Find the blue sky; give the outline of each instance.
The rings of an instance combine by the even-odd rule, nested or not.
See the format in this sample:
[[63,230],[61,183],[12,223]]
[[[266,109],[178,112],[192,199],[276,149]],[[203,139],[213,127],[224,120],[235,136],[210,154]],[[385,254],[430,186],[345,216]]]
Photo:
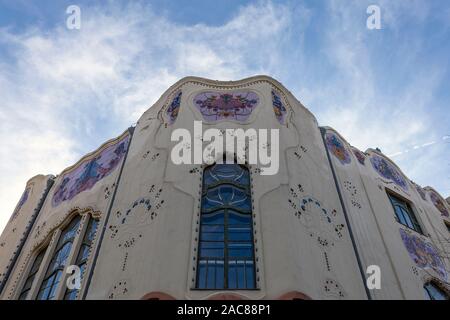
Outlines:
[[[450,3],[446,1],[413,0],[247,1],[230,0],[224,1],[106,1],[0,0],[0,157],[0,231],[9,218],[29,178],[39,173],[57,174],[108,139],[118,135],[137,120],[142,113],[156,101],[167,88],[181,77],[193,75],[222,80],[235,80],[257,74],[267,74],[279,80],[317,116],[320,125],[329,125],[337,130],[353,145],[363,150],[370,147],[379,147],[385,154],[390,155],[410,178],[423,186],[431,185],[445,196],[450,196]],[[66,29],[66,7],[77,4],[81,9],[81,30]],[[366,29],[367,8],[371,3],[381,7],[381,30]]]

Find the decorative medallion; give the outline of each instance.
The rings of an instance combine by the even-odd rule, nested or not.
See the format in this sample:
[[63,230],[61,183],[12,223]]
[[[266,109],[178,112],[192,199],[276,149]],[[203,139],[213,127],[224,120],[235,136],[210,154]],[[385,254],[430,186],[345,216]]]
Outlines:
[[52,199],[52,204],[54,208],[64,201],[73,199],[75,196],[84,191],[89,190],[99,181],[110,174],[117,167],[127,150],[130,139],[130,134],[102,151],[91,159],[84,161],[68,173],[63,176],[61,183],[57,186]]
[[440,196],[433,191],[430,191],[430,198],[435,207],[441,212],[441,215],[448,218],[449,216],[449,212],[446,207],[445,203],[443,201]]
[[326,145],[329,151],[339,160],[342,165],[348,164],[351,162],[351,158],[349,153],[346,149],[341,139],[336,135],[334,133],[328,132],[325,136]]
[[212,122],[224,120],[246,121],[258,104],[259,98],[256,93],[249,91],[237,91],[235,92],[229,92],[225,93],[215,92],[204,92],[195,96],[194,101],[194,105],[201,113],[205,121]]
[[172,101],[168,108],[167,107],[166,113],[169,119],[169,124],[172,125],[176,120],[179,113],[179,112],[181,101],[182,92],[180,90],[175,96]]
[[373,154],[370,159],[373,167],[378,173],[380,176],[393,182],[404,190],[408,190],[408,186],[406,181],[402,175],[395,166],[388,161],[384,158],[378,155]]
[[272,91],[272,95],[273,109],[276,117],[280,124],[284,124],[285,118],[287,111],[284,105],[283,104],[281,99],[273,89]]
[[[309,196],[300,198],[297,192],[292,187],[290,190],[291,194],[291,198],[288,199],[289,204],[293,211],[294,216],[299,220],[301,224],[309,230],[310,236],[316,238],[319,244],[324,247],[334,246],[335,241],[337,241],[343,238],[343,231],[346,226],[338,221],[337,213],[336,209],[330,210],[324,208],[321,202]],[[303,190],[302,186],[298,185],[300,191]]]
[[359,163],[364,166],[365,165],[365,161],[366,157],[364,153],[359,150],[355,148],[352,148],[352,150]]
[[447,279],[447,275],[444,264],[442,260],[434,246],[422,240],[422,239],[415,235],[400,228],[401,237],[411,259],[415,262],[418,267],[425,269],[431,269],[435,271],[441,278],[445,280]]

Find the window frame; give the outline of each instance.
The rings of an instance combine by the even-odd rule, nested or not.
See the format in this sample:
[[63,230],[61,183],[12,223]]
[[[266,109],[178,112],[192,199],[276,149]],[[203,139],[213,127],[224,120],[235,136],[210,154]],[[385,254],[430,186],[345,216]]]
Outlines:
[[[80,265],[84,265],[84,268],[81,273],[80,285],[80,289],[75,289],[69,290],[65,285],[62,289],[62,296],[60,296],[60,300],[78,300],[80,293],[83,289],[83,285],[86,273],[88,269],[91,256],[90,257],[90,253],[95,245],[97,237],[96,237],[100,222],[100,219],[96,218],[91,215],[88,215],[79,235],[77,240],[78,240],[75,244],[74,251],[71,257],[68,257],[71,259],[68,265],[77,265],[81,269]],[[91,231],[90,227],[93,222],[96,223],[91,241],[88,243],[86,238]],[[89,252],[86,257],[79,260],[80,255],[84,246],[88,247]],[[76,294],[74,299],[66,299],[66,296],[72,291],[78,291]],[[64,283],[65,283],[69,274],[64,274],[63,279]]]
[[[251,178],[251,169],[245,164],[231,163],[227,163],[224,159],[223,163],[214,163],[203,168],[202,177],[203,175],[202,183],[200,187],[200,203],[199,227],[197,235],[198,239],[195,263],[195,281],[192,290],[205,291],[247,291],[258,290],[256,258],[256,247],[254,235],[254,215],[252,201]],[[223,215],[223,240],[204,240],[208,242],[216,242],[223,243],[223,258],[209,257],[209,258],[223,261],[223,287],[208,288],[207,281],[207,275],[205,281],[205,287],[200,287],[200,265],[201,261],[205,261],[208,266],[208,257],[201,257],[202,231],[203,223],[202,221],[203,215],[214,215],[215,213]],[[242,243],[250,244],[252,254],[251,259],[252,267],[251,271],[253,279],[251,288],[247,287],[247,261],[249,257],[245,256],[241,257],[244,264],[244,278],[245,288],[239,288],[237,281],[236,288],[230,288],[228,280],[228,274],[229,268],[228,264],[230,260],[239,261],[239,257],[230,256],[228,253],[230,243]],[[247,211],[235,206],[229,205],[222,205],[209,209],[203,209],[203,200],[209,191],[221,186],[222,185],[228,185],[240,190],[247,196],[250,202],[250,209]],[[248,184],[245,185],[226,180],[213,183],[205,187],[205,172],[218,164],[221,165],[237,165],[247,171],[248,175]],[[236,225],[228,222],[230,214],[248,215],[249,219],[248,225],[250,236],[250,240],[230,240],[228,236],[229,232],[229,227]],[[214,275],[215,284],[217,284],[216,274]],[[236,281],[238,277],[236,274]]]
[[[102,222],[100,211],[94,211],[89,207],[84,209],[75,209],[71,211],[60,225],[52,230],[38,248],[30,256],[34,259],[29,259],[25,271],[21,274],[20,279],[14,293],[15,300],[19,298],[23,292],[24,287],[30,275],[34,262],[39,254],[44,250],[45,252],[37,272],[34,274],[34,278],[28,293],[26,300],[36,300],[46,277],[47,272],[54,257],[58,250],[60,250],[68,243],[68,239],[59,244],[64,231],[72,222],[76,217],[80,217],[73,239],[72,245],[66,259],[59,282],[56,286],[54,300],[63,300],[68,287],[64,285],[68,276],[65,271],[67,266],[76,264],[76,261],[81,249],[87,230],[90,221],[93,220],[97,221],[96,228],[92,238],[90,251],[98,245],[98,238],[97,234]],[[85,289],[85,283],[83,275],[87,274],[92,267],[89,253],[84,262],[85,266],[84,272],[81,276],[81,285],[76,297],[77,301]]]
[[[39,283],[38,289],[35,296],[35,300],[57,300],[59,289],[65,278],[64,276],[66,268],[70,263],[70,258],[74,248],[75,243],[80,234],[79,231],[83,221],[83,217],[80,215],[74,215],[67,219],[68,223],[63,226],[60,230],[56,244],[52,251],[51,257],[46,266],[45,271]],[[54,270],[49,270],[57,260],[58,256],[69,243],[70,247],[66,256],[63,264],[59,264]],[[51,287],[50,293],[54,290],[54,295],[52,299],[48,299],[48,295],[45,299],[39,299],[40,293]],[[64,239],[65,236],[70,233],[74,234],[67,239]],[[51,285],[45,284],[44,283],[52,278]],[[59,272],[61,273],[56,283],[56,278]],[[75,223],[76,218],[78,220],[75,225],[71,225]]]
[[[27,276],[23,280],[21,284],[21,289],[18,293],[17,300],[23,300],[27,300],[32,292],[33,286],[38,275],[45,258],[48,248],[48,244],[39,249],[33,256],[32,263],[29,264],[29,268],[26,271]],[[42,258],[37,267],[35,272],[33,272],[39,257],[42,253]],[[31,278],[31,283],[29,288],[25,288],[27,284]],[[23,299],[20,298],[25,294],[26,294]]]
[[[393,210],[394,215],[394,219],[400,224],[405,227],[418,233],[425,236],[425,230],[418,214],[412,202],[404,197],[396,193],[391,190],[386,188],[386,193]],[[402,220],[397,211],[397,208],[402,209],[401,213],[403,217],[404,222],[400,221]],[[410,225],[408,225],[408,221],[409,219]]]

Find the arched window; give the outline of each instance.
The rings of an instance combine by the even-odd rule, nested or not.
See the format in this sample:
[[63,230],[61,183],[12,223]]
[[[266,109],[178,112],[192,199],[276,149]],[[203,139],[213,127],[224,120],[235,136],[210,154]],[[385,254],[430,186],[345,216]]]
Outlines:
[[63,274],[73,243],[77,234],[77,230],[81,220],[81,216],[77,215],[72,220],[66,228],[62,232],[52,258],[50,262],[45,275],[38,292],[37,299],[40,300],[51,300],[55,298],[56,290]]
[[[70,215],[72,220],[67,224],[63,224],[63,230],[59,229],[53,232],[50,236],[55,236],[55,233],[60,233],[56,242],[47,246],[43,249],[39,250],[34,259],[27,276],[23,281],[22,289],[18,294],[17,299],[23,300],[30,299],[46,300],[59,299],[73,300],[77,298],[78,293],[78,289],[69,290],[66,286],[66,267],[69,265],[77,265],[80,269],[81,281],[86,268],[91,247],[95,237],[99,221],[98,220],[99,213],[94,212],[89,208],[81,210],[76,208]],[[33,286],[33,282],[39,281],[36,286]]]
[[42,262],[47,248],[43,248],[37,255],[34,260],[33,264],[25,281],[25,283],[18,298],[18,300],[26,300],[28,296],[32,286],[34,280]]
[[256,289],[252,219],[252,209],[249,171],[245,166],[234,164],[215,164],[204,169],[203,177],[202,198],[199,241],[197,265],[197,274],[196,289]]
[[424,288],[426,296],[429,300],[449,300],[449,297],[446,292],[445,292],[434,283],[433,282],[429,282],[424,285]]
[[[82,281],[86,267],[89,254],[96,232],[98,224],[98,220],[94,219],[95,218],[90,217],[87,228],[84,235],[83,240],[80,246],[75,263],[80,269],[81,273]],[[64,300],[76,300],[79,290],[75,289],[67,289],[64,296]]]

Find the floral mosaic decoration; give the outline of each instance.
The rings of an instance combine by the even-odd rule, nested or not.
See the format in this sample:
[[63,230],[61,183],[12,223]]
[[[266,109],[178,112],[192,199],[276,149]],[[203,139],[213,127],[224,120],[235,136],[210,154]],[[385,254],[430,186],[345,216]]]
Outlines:
[[225,93],[215,92],[204,92],[195,96],[194,101],[194,105],[201,113],[205,121],[211,122],[225,120],[246,121],[256,107],[259,101],[259,97],[256,93],[249,91],[238,91],[234,92],[229,92]]
[[326,145],[328,149],[340,162],[342,165],[348,164],[351,162],[351,158],[349,153],[345,147],[344,144],[340,138],[336,135],[332,133],[327,133],[325,136]]
[[22,207],[26,202],[28,199],[31,188],[29,187],[27,187],[23,193],[12,215],[10,221],[14,220],[17,216],[19,212]]
[[411,259],[415,262],[418,267],[425,269],[431,269],[435,271],[442,279],[447,280],[447,275],[444,263],[436,250],[433,245],[424,241],[419,237],[408,232],[403,229],[400,229],[401,237]]
[[285,118],[287,111],[281,99],[277,94],[276,92],[272,90],[272,95],[273,109],[276,117],[280,124],[284,124]]
[[181,103],[181,99],[182,93],[180,90],[175,96],[172,101],[168,108],[167,107],[166,113],[169,118],[169,123],[170,125],[174,124],[178,116]]
[[370,159],[373,167],[377,172],[380,176],[393,182],[404,190],[408,190],[408,186],[405,179],[395,166],[379,155],[373,154]]
[[102,152],[91,159],[83,162],[74,169],[62,177],[61,183],[57,186],[52,199],[52,204],[54,208],[65,201],[73,199],[75,196],[84,191],[89,190],[99,181],[110,174],[118,165],[125,154],[130,140],[130,135],[128,135],[114,144],[104,149]]
[[365,165],[365,161],[366,157],[364,153],[359,150],[355,148],[352,149],[355,156],[360,164],[364,166]]
[[443,201],[439,195],[432,191],[430,191],[430,198],[435,207],[441,212],[441,215],[448,218],[449,216],[449,212],[446,207],[446,206]]

